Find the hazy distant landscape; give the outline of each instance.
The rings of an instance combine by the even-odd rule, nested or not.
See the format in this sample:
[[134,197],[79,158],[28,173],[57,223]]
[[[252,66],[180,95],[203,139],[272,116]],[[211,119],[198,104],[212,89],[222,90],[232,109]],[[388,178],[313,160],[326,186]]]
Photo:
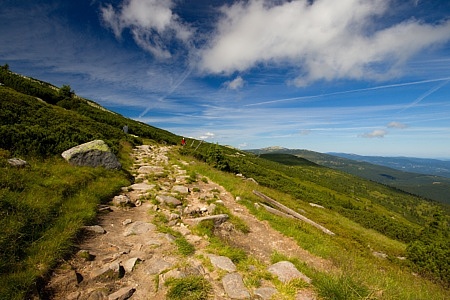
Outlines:
[[346,158],[357,161],[363,161],[396,169],[403,171],[447,177],[450,178],[450,159],[429,159],[425,158],[403,157],[394,157],[372,156],[363,156],[354,154],[340,153],[334,153],[332,152],[328,154],[340,157]]
[[285,154],[303,158],[315,163],[338,170],[390,186],[397,188],[401,190],[433,200],[445,203],[450,203],[450,167],[450,162],[432,159],[414,158],[376,157],[369,157],[350,154],[334,153],[325,154],[307,150],[293,149],[288,149],[281,147],[270,147],[266,148],[250,150],[248,151],[256,154],[277,153]]

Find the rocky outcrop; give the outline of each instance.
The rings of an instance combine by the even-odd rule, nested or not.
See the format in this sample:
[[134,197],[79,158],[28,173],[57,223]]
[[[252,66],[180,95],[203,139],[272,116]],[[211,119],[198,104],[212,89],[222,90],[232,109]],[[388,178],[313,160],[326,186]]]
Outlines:
[[121,165],[115,155],[111,151],[104,141],[100,140],[96,140],[83,144],[82,144],[65,151],[61,154],[63,158],[73,165],[82,166],[86,166],[97,167],[101,166],[110,169],[121,169]]
[[26,161],[19,158],[12,158],[7,160],[10,165],[14,167],[21,168],[26,166],[29,164]]

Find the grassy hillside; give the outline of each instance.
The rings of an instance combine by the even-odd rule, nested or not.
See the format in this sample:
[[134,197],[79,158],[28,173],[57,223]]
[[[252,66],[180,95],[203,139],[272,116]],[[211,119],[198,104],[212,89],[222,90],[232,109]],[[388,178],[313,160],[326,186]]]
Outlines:
[[[82,226],[95,221],[97,205],[108,200],[119,191],[121,187],[129,184],[131,179],[127,171],[113,171],[100,168],[75,167],[66,163],[59,154],[76,145],[96,139],[104,140],[118,157],[125,168],[131,165],[129,154],[133,145],[142,144],[144,138],[167,144],[176,144],[180,138],[166,131],[128,119],[118,114],[108,111],[91,101],[76,96],[70,88],[59,89],[50,84],[13,73],[3,66],[0,72],[0,225],[3,229],[0,233],[0,299],[24,299],[27,292],[38,284],[59,260],[73,250],[72,245]],[[24,168],[11,167],[6,160],[12,157],[19,157],[26,160],[29,164]],[[130,134],[125,134],[121,128],[128,124]]]
[[[333,169],[307,162],[303,159],[292,156],[288,158],[284,154],[278,157],[281,162],[289,161],[287,165],[272,161],[260,156],[230,148],[207,144],[202,144],[196,148],[186,147],[183,151],[210,164],[221,170],[242,174],[246,177],[255,179],[260,185],[285,193],[300,201],[318,204],[368,229],[374,230],[392,239],[408,244],[406,253],[415,264],[412,268],[449,286],[450,264],[450,231],[449,227],[450,209],[449,205],[439,203],[406,193],[396,189],[367,180]],[[331,218],[320,219],[326,227],[330,224],[334,224],[335,220]],[[289,207],[297,207],[296,202],[290,202]],[[269,155],[269,158],[273,159],[277,156]]]
[[[409,193],[440,202],[450,204],[450,196],[448,192],[450,189],[450,178],[432,175],[421,174],[402,171],[387,167],[366,162],[349,159],[342,157],[305,150],[293,149],[287,149],[276,149],[268,151],[264,150],[251,150],[252,153],[259,154],[272,154],[276,153],[280,154],[291,155],[306,159],[317,164],[332,168],[338,170],[360,177],[402,190]],[[281,163],[281,161],[275,160]]]
[[[362,287],[368,292],[375,286],[386,290],[385,297],[371,297],[385,299],[414,299],[413,294],[420,289],[420,295],[444,295],[443,288],[450,285],[450,268],[449,206],[426,200],[422,198],[293,156],[285,155],[258,156],[227,147],[188,139],[186,147],[180,147],[180,155],[206,162],[195,166],[192,172],[201,172],[236,194],[246,198],[245,205],[262,220],[266,220],[276,229],[293,238],[304,248],[320,256],[328,258],[344,269],[342,277],[316,273],[297,261],[297,265],[320,284],[326,299],[336,299],[340,288],[349,289]],[[95,139],[104,139],[118,156],[125,167],[130,166],[129,154],[133,146],[149,140],[155,143],[176,144],[181,138],[163,130],[129,119],[100,107],[93,102],[76,96],[67,85],[60,90],[48,83],[14,74],[4,67],[0,71],[0,135],[0,223],[3,229],[0,233],[0,299],[23,299],[30,288],[36,285],[62,257],[73,250],[72,244],[82,225],[94,221],[97,204],[107,200],[131,180],[127,172],[69,166],[60,156],[61,152],[75,145]],[[336,238],[325,237],[305,225],[258,211],[252,206],[256,196],[251,194],[252,185],[232,173],[240,173],[257,181],[259,189],[293,209],[305,211],[306,215],[335,232]],[[21,169],[11,167],[6,160],[15,155],[29,161],[29,166]],[[372,249],[386,253],[389,259],[381,262],[370,253]],[[353,299],[370,299],[371,293],[365,292],[361,297],[352,292],[344,293],[340,300],[351,294]],[[440,287],[420,277],[412,277],[413,271],[440,284]],[[121,128],[126,124],[133,135],[125,134]],[[314,209],[309,203],[321,204],[326,209]],[[395,258],[407,256],[407,261]],[[415,284],[406,290],[411,281]],[[376,278],[370,276],[376,272]]]

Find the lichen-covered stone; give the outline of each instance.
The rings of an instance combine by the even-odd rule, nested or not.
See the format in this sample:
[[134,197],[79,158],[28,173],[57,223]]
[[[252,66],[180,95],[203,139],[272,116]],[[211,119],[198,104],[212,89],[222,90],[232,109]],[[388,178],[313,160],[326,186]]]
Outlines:
[[96,140],[86,143],[82,144],[65,151],[61,154],[63,158],[73,165],[82,166],[86,166],[97,167],[101,166],[110,169],[121,169],[121,165],[115,155],[111,151],[104,141],[100,140]]

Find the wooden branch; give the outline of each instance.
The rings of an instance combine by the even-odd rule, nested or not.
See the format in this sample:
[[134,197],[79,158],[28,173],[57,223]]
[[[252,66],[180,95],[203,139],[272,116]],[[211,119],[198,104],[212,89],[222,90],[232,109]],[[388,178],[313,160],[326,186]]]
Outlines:
[[291,218],[295,218],[293,216],[280,211],[269,206],[262,203],[260,205],[269,212],[279,216]]
[[266,202],[271,205],[276,207],[288,214],[309,224],[319,229],[325,233],[331,235],[335,235],[335,234],[323,226],[315,222],[300,214],[269,197],[260,192],[253,190],[253,193],[261,198]]

